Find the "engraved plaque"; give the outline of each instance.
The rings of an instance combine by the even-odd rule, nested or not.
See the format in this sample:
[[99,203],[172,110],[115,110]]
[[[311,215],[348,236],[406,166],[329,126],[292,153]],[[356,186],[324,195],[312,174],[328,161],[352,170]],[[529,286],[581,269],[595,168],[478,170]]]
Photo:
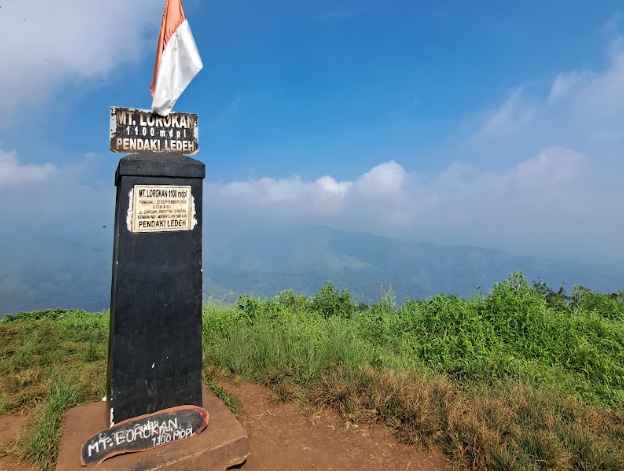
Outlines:
[[133,189],[128,220],[131,232],[143,233],[148,232],[181,231],[191,230],[196,223],[193,200],[190,186],[135,185]]
[[81,451],[81,466],[94,466],[109,458],[120,454],[144,451],[197,435],[205,429],[208,423],[209,417],[208,411],[196,406],[185,405],[167,409],[150,414],[126,420],[89,438],[83,445]]
[[160,116],[149,110],[144,110],[129,108],[111,107],[110,118],[110,150],[117,153],[146,152],[185,154],[196,154],[198,150],[198,119],[197,114],[172,112],[166,117]]

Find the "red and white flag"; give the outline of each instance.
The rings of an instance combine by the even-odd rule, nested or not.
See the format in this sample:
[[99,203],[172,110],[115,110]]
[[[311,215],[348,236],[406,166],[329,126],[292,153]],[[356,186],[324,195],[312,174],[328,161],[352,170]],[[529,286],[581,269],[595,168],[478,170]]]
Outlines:
[[150,90],[153,98],[152,110],[163,117],[168,115],[179,97],[203,66],[184,11],[181,0],[166,0],[156,55],[153,80]]

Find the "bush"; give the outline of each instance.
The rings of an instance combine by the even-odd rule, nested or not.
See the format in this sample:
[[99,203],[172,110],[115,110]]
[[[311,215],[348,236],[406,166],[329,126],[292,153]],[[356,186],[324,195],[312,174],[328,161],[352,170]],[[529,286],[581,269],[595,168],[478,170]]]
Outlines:
[[311,309],[325,317],[337,316],[344,318],[349,318],[356,312],[357,307],[351,295],[347,289],[340,290],[334,286],[331,281],[327,281],[318,291],[312,300]]

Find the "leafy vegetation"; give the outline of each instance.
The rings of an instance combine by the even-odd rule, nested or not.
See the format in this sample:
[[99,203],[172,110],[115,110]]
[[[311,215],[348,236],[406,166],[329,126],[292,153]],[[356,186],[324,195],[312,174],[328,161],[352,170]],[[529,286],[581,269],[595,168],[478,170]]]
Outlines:
[[[298,401],[309,406],[336,408],[347,421],[384,424],[392,428],[400,439],[421,447],[439,443],[459,466],[477,469],[624,469],[624,291],[607,295],[575,286],[568,295],[562,287],[556,292],[539,280],[530,285],[519,272],[494,285],[486,296],[478,292],[466,300],[447,294],[420,300],[409,300],[397,309],[392,289],[383,292],[373,306],[357,305],[347,290],[340,290],[328,281],[312,298],[285,291],[275,298],[240,297],[236,305],[213,304],[204,307],[203,324],[204,373],[211,388],[233,411],[241,410],[238,400],[215,382],[221,377],[255,381],[268,385],[277,399]],[[104,393],[108,314],[89,314],[82,311],[47,310],[9,316],[0,322],[0,414],[34,411],[40,418],[27,441],[21,441],[22,457],[38,462],[42,469],[53,469],[62,412],[78,403],[99,399]]]
[[240,297],[237,309],[225,306],[206,306],[204,318],[204,364],[218,367],[222,375],[267,383],[282,400],[298,400],[338,409],[348,421],[383,423],[393,428],[400,439],[417,444],[441,443],[457,464],[476,469],[624,469],[624,319],[622,315],[624,293],[604,294],[576,287],[569,297],[563,289],[555,292],[539,281],[530,285],[519,272],[494,285],[487,296],[478,293],[466,301],[452,295],[438,295],[425,300],[410,300],[397,309],[390,289],[371,308],[358,307],[350,296],[327,282],[311,300],[287,290],[274,299]]

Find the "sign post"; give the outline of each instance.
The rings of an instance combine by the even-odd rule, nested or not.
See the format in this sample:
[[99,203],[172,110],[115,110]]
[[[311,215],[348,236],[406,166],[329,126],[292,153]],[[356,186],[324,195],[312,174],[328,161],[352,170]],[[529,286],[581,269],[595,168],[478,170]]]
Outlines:
[[64,429],[59,446],[57,471],[78,471],[86,466],[95,466],[102,471],[122,469],[225,469],[244,462],[249,453],[248,435],[226,407],[202,382],[202,190],[205,168],[204,163],[182,154],[198,152],[197,115],[171,112],[168,119],[143,110],[112,108],[110,149],[116,152],[137,151],[120,159],[115,175],[117,191],[115,212],[106,403],[98,402],[70,409],[64,416]]
[[[120,159],[115,175],[116,194],[107,379],[106,431],[87,423],[102,403],[96,403],[94,408],[73,408],[65,414],[66,427],[59,448],[57,470],[69,471],[77,466],[98,466],[102,469],[225,469],[244,462],[249,452],[247,435],[227,408],[202,385],[202,191],[205,168],[203,163],[187,156],[198,153],[198,122],[196,114],[170,112],[179,96],[203,66],[180,0],[166,0],[164,9],[151,90],[153,111],[115,107],[110,110],[110,148],[112,152],[133,153]],[[185,443],[142,459],[134,460],[128,455],[180,441]],[[214,412],[213,433],[196,436],[208,425],[209,409]],[[102,461],[118,455],[119,462],[109,466]],[[73,446],[82,438],[79,454]]]
[[181,153],[197,152],[197,115],[172,112],[166,119],[142,110],[112,108],[111,113],[111,151],[137,149],[137,153],[121,158],[115,176],[116,200],[107,385],[108,426],[139,416],[182,405],[202,406],[201,337],[202,287],[202,181],[205,175],[204,164]]
[[178,153],[192,155],[198,153],[198,119],[197,114],[172,112],[166,117],[155,115],[152,111],[129,108],[112,107],[110,115],[110,150],[117,153],[124,153],[148,151],[159,153]]

